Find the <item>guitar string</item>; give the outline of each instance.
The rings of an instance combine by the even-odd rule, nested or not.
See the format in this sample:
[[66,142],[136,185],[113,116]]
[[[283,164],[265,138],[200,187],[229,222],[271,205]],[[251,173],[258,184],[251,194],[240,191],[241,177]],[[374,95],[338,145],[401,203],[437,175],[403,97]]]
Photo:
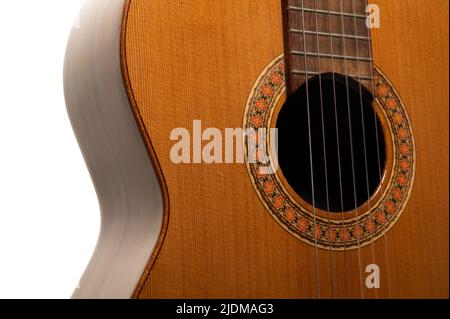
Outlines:
[[[355,40],[356,46],[356,57],[359,59],[356,61],[357,69],[357,74],[359,86],[360,105],[361,117],[363,140],[364,162],[366,183],[366,188],[368,201],[369,217],[369,222],[372,217],[372,207],[370,189],[369,183],[368,160],[367,151],[366,128],[364,114],[363,91],[361,74],[359,56],[360,58],[359,41],[357,36]],[[375,264],[375,253],[374,240],[373,233],[371,233],[371,250],[372,264]],[[354,28],[355,35],[358,36],[358,26],[356,16],[353,20]],[[352,9],[355,15],[357,13],[357,9],[355,6],[355,1],[351,0],[352,2]],[[378,294],[375,288],[375,298],[378,299]]]
[[[377,116],[375,110],[375,104],[373,104],[374,114],[375,133],[376,137],[377,155],[378,171],[381,184],[380,190],[383,195],[383,175],[381,165],[380,144],[379,140],[378,121]],[[373,50],[373,45],[371,28],[368,27],[368,37],[371,45],[369,47],[370,69],[372,81],[371,80],[372,90],[374,99],[373,103],[375,103],[376,95],[374,73]],[[389,257],[388,246],[388,236],[386,232],[386,226],[384,223],[383,228],[384,235],[383,235],[385,250],[386,262],[387,282],[388,298],[392,297],[391,296],[390,275]],[[366,9],[369,5],[368,0],[365,0]]]
[[[331,1],[333,0],[328,0],[328,8],[330,9],[328,12],[328,19],[329,35],[330,45],[331,59],[332,71],[333,93],[334,111],[335,119],[336,137],[337,147],[338,167],[339,189],[341,212],[341,216],[342,224],[345,225],[344,209],[343,202],[343,191],[342,178],[341,155],[340,144],[339,123],[337,107],[336,80],[335,72],[334,51],[333,39],[332,34],[331,11]],[[345,279],[344,284],[347,300],[349,297],[349,292],[348,288],[349,282],[348,270],[347,249],[345,244],[344,246],[344,275]]]
[[[357,63],[360,91],[361,117],[363,126],[365,163],[366,175],[366,179],[368,195],[370,195],[369,185],[368,178],[368,171],[367,150],[364,118],[362,96],[362,88],[360,71],[359,64],[359,58]],[[378,168],[379,172],[380,180],[382,179],[381,166],[380,149],[378,133],[378,124],[377,119],[376,112],[374,112],[375,128],[376,132],[377,146]],[[336,107],[336,96],[335,81],[333,51],[333,45],[331,31],[331,14],[329,11],[329,18],[330,34],[332,67],[334,96],[335,106]],[[372,74],[370,82],[372,86],[372,92],[375,93],[374,74],[372,56],[372,48],[370,45],[369,52],[370,56],[369,60],[370,66],[370,70]],[[389,261],[387,249],[387,234],[384,235],[387,261],[388,265]],[[345,42],[344,45],[344,55],[346,74],[347,76],[347,66]],[[341,202],[341,206],[343,206],[342,183],[340,180]],[[316,10],[316,40],[318,41],[317,12]],[[389,289],[388,292],[390,297],[390,294],[389,264],[388,266],[388,285]],[[357,43],[356,48],[357,52],[356,56],[359,57],[359,52],[358,39],[356,39]],[[374,259],[373,242],[373,233],[372,236],[372,260]],[[320,57],[319,60],[319,80],[321,84],[320,75],[321,77],[320,68]],[[370,29],[368,28],[369,40],[372,44],[370,34],[371,34]],[[354,171],[354,158],[352,155],[352,168]],[[308,83],[308,70],[305,70],[306,78]],[[360,240],[358,238],[358,251],[360,251]],[[343,17],[343,5],[341,0],[341,11]],[[355,31],[357,31],[356,22],[356,16],[354,20],[355,27]],[[303,24],[305,20],[304,17],[304,10],[302,10]],[[371,209],[371,203],[369,197],[369,212]],[[352,6],[355,12],[354,1],[352,0]],[[360,252],[359,252],[360,268],[361,269],[361,263]],[[342,20],[342,28],[344,29],[345,24]],[[338,134],[338,123],[336,126],[337,136]],[[345,35],[343,31],[343,41],[345,41]],[[323,110],[322,98],[321,100],[321,107]],[[305,48],[305,59],[306,61],[306,46]],[[349,86],[347,83],[347,91],[349,90]],[[338,158],[339,166],[340,166],[341,162]],[[315,0],[315,6],[317,9],[317,4]],[[320,50],[318,44],[316,49]],[[355,186],[353,191],[356,192]],[[338,149],[338,157],[340,152]],[[314,197],[312,202],[315,202]],[[302,9],[303,7],[303,0],[302,2]],[[359,218],[358,220],[358,227],[359,225]],[[345,246],[344,248],[344,255],[345,253]],[[348,293],[348,286],[347,288],[347,295]],[[305,31],[304,34],[304,40],[305,38]],[[305,61],[306,69],[307,65]],[[309,98],[307,95],[307,101]],[[350,103],[348,98],[348,104]],[[351,128],[349,132],[352,132]],[[317,241],[316,237],[315,239],[316,243]],[[361,270],[359,275],[361,276]],[[361,294],[363,291],[361,288]],[[352,142],[351,147],[353,148]],[[341,172],[341,167],[339,169]],[[306,90],[309,92],[309,89]],[[330,0],[328,0],[329,4]],[[337,113],[336,108],[335,111]],[[338,147],[339,149],[339,142]],[[341,175],[340,171],[339,174]],[[348,77],[347,80],[348,83]],[[337,115],[336,118],[337,121]],[[311,130],[310,133],[311,136]],[[316,246],[317,249],[317,243]],[[362,279],[361,282],[362,285]]]
[[[319,90],[321,113],[322,137],[323,147],[324,167],[325,179],[326,201],[326,207],[328,222],[328,234],[331,232],[330,211],[329,186],[328,181],[327,153],[326,148],[325,125],[324,117],[323,94],[322,80],[321,69],[320,47],[319,34],[319,29],[317,9],[317,0],[314,0],[315,16],[316,43],[318,68]],[[334,267],[333,259],[333,255],[331,247],[331,240],[329,234],[328,236],[329,242],[329,258],[331,274],[331,285],[332,295],[334,299],[335,297]]]
[[312,142],[311,119],[309,90],[308,66],[307,63],[306,44],[305,19],[304,0],[301,0],[302,27],[303,33],[303,42],[305,70],[305,74],[306,82],[305,80],[306,90],[307,113],[308,119],[309,145],[309,155],[310,165],[312,193],[313,221],[313,227],[312,231],[314,235],[315,249],[315,262],[317,281],[317,289],[318,299],[322,298],[321,297],[320,280],[319,261],[318,257],[319,255],[317,242],[316,227],[316,213],[315,196],[314,173],[314,169],[312,149]]
[[[348,74],[347,55],[347,51],[345,39],[345,20],[343,0],[340,0],[340,5],[341,19],[342,29],[343,49],[344,53],[343,55],[344,59],[346,88],[347,98],[347,106],[349,127],[350,149],[352,169],[353,194],[354,198],[356,224],[359,231],[360,227],[359,222],[359,217],[357,211],[357,195],[356,191],[355,168],[354,154],[353,135],[353,129],[351,112],[350,97],[349,79]],[[364,299],[364,295],[362,279],[362,272],[361,249],[361,244],[359,236],[357,234],[358,250],[358,260],[360,283],[361,298]]]

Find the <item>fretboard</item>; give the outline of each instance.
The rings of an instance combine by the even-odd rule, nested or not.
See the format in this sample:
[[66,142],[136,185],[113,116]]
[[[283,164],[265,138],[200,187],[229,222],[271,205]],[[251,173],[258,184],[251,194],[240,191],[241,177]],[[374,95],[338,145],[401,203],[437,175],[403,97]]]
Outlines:
[[294,92],[309,79],[323,73],[333,72],[349,76],[363,84],[367,89],[371,90],[373,64],[372,60],[370,31],[366,25],[367,12],[366,12],[367,0],[284,0],[285,20],[286,57],[288,85],[290,92]]

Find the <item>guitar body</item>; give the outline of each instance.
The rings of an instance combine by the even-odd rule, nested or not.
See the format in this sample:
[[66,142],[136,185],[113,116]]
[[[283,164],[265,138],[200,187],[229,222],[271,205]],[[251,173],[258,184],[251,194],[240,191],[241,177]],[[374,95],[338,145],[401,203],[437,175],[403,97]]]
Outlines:
[[[373,31],[373,60],[377,71],[376,93],[381,102],[384,88],[402,105],[397,113],[404,114],[410,149],[409,175],[396,220],[365,241],[361,237],[352,245],[332,246],[326,230],[308,238],[299,231],[301,217],[292,217],[292,228],[276,216],[265,198],[267,181],[254,176],[248,163],[213,164],[193,163],[175,164],[170,155],[176,141],[170,138],[174,128],[185,128],[192,132],[195,119],[201,121],[202,128],[241,128],[251,110],[252,97],[266,77],[284,67],[282,55],[285,50],[282,4],[279,0],[188,1],[158,0],[113,0],[100,20],[104,30],[89,22],[106,1],[95,0],[98,4],[87,5],[84,22],[82,14],[80,30],[75,30],[68,51],[65,78],[69,113],[98,192],[102,210],[102,230],[97,249],[74,297],[159,298],[448,298],[448,1],[377,1],[381,11],[381,28]],[[391,165],[391,177],[384,181],[386,190],[403,176],[395,168],[402,163],[394,149],[405,150],[393,140],[391,150],[387,147],[387,166]],[[380,268],[379,289],[371,289],[366,286],[367,267],[374,264]],[[288,96],[281,89],[278,99],[273,101],[275,114]],[[87,105],[106,105],[92,113]],[[331,244],[316,244],[323,234]],[[104,55],[114,55],[109,62],[102,61],[102,46]],[[396,131],[387,119],[381,126]],[[118,109],[107,109],[112,102]],[[288,214],[285,205],[280,214]],[[124,116],[128,124],[120,124]]]

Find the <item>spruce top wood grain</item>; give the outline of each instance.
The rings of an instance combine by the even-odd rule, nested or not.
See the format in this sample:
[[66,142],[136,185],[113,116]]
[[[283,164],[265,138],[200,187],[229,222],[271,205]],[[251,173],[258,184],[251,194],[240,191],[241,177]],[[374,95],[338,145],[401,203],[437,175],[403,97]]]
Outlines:
[[[124,4],[120,46],[123,81],[134,115],[159,181],[164,204],[161,232],[155,247],[148,247],[148,264],[135,287],[133,298],[448,298],[448,2],[443,0],[375,1],[381,9],[381,28],[368,32],[365,26],[365,1],[313,0],[200,0],[190,1],[160,0],[126,0]],[[320,116],[325,116],[326,130],[334,123],[332,103],[318,98],[327,85],[336,90],[337,78],[342,80],[344,94],[351,83],[356,105],[364,89],[367,95],[367,111],[373,103],[380,133],[366,136],[384,140],[382,151],[374,151],[374,143],[366,143],[347,126],[340,131],[342,140],[337,142],[350,162],[365,154],[366,165],[357,160],[351,165],[342,161],[344,192],[363,199],[346,202],[347,209],[327,211],[322,174],[314,170],[311,178],[317,182],[312,197],[294,185],[286,168],[276,178],[258,179],[248,164],[174,164],[170,156],[174,143],[170,138],[173,128],[192,129],[194,120],[201,120],[203,128],[241,128],[259,116],[271,127],[278,127],[282,121],[291,118],[288,127],[296,126],[296,116],[308,120],[310,139],[293,135],[289,143],[304,146],[297,151],[307,157],[319,148],[307,144],[311,139],[321,144]],[[365,186],[350,178],[370,170],[371,161],[377,156],[383,158],[379,179],[364,198]],[[381,273],[379,290],[366,287],[367,266],[378,264]],[[297,93],[296,103],[306,113],[282,113]],[[347,115],[360,115],[349,104],[348,114],[345,102],[341,112],[341,126]],[[259,113],[251,113],[253,97],[263,99]],[[369,237],[371,221],[387,227]],[[332,130],[326,132],[324,149],[332,143]],[[324,165],[317,156],[312,155],[313,164]],[[326,165],[325,171],[332,172],[338,165]],[[351,157],[347,137],[354,141]],[[331,162],[335,154],[331,150],[325,160]],[[339,205],[339,195],[328,197]],[[270,84],[263,93],[255,89]],[[326,220],[337,225],[327,228]],[[383,221],[392,215],[394,222]],[[319,91],[312,95],[314,84]],[[350,232],[345,241],[344,229]],[[323,111],[327,102],[330,112]],[[324,83],[325,76],[334,79]],[[358,236],[361,226],[364,235]]]

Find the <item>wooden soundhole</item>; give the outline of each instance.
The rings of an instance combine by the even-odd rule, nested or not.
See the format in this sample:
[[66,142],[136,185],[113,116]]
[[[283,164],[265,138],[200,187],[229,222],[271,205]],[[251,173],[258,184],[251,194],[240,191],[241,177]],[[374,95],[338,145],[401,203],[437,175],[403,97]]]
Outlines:
[[[375,66],[374,71],[374,95],[356,81],[337,74],[323,74],[320,82],[318,77],[308,80],[308,93],[305,84],[286,99],[284,56],[279,56],[262,73],[249,96],[244,117],[244,129],[255,130],[265,129],[268,157],[273,158],[276,151],[272,149],[273,128],[278,128],[278,164],[255,161],[248,156],[260,139],[245,139],[246,163],[251,182],[262,203],[273,218],[292,235],[309,244],[320,248],[341,251],[358,248],[372,243],[383,236],[396,222],[402,214],[410,196],[414,180],[416,155],[412,127],[404,105],[396,91],[384,75]],[[267,170],[268,165],[279,169]]]
[[279,112],[276,122],[278,130],[278,158],[281,171],[290,187],[305,201],[314,207],[323,211],[336,213],[352,211],[368,202],[380,186],[385,169],[386,159],[386,145],[381,121],[372,106],[373,99],[371,93],[356,81],[338,74],[324,74],[311,79],[290,96]]

